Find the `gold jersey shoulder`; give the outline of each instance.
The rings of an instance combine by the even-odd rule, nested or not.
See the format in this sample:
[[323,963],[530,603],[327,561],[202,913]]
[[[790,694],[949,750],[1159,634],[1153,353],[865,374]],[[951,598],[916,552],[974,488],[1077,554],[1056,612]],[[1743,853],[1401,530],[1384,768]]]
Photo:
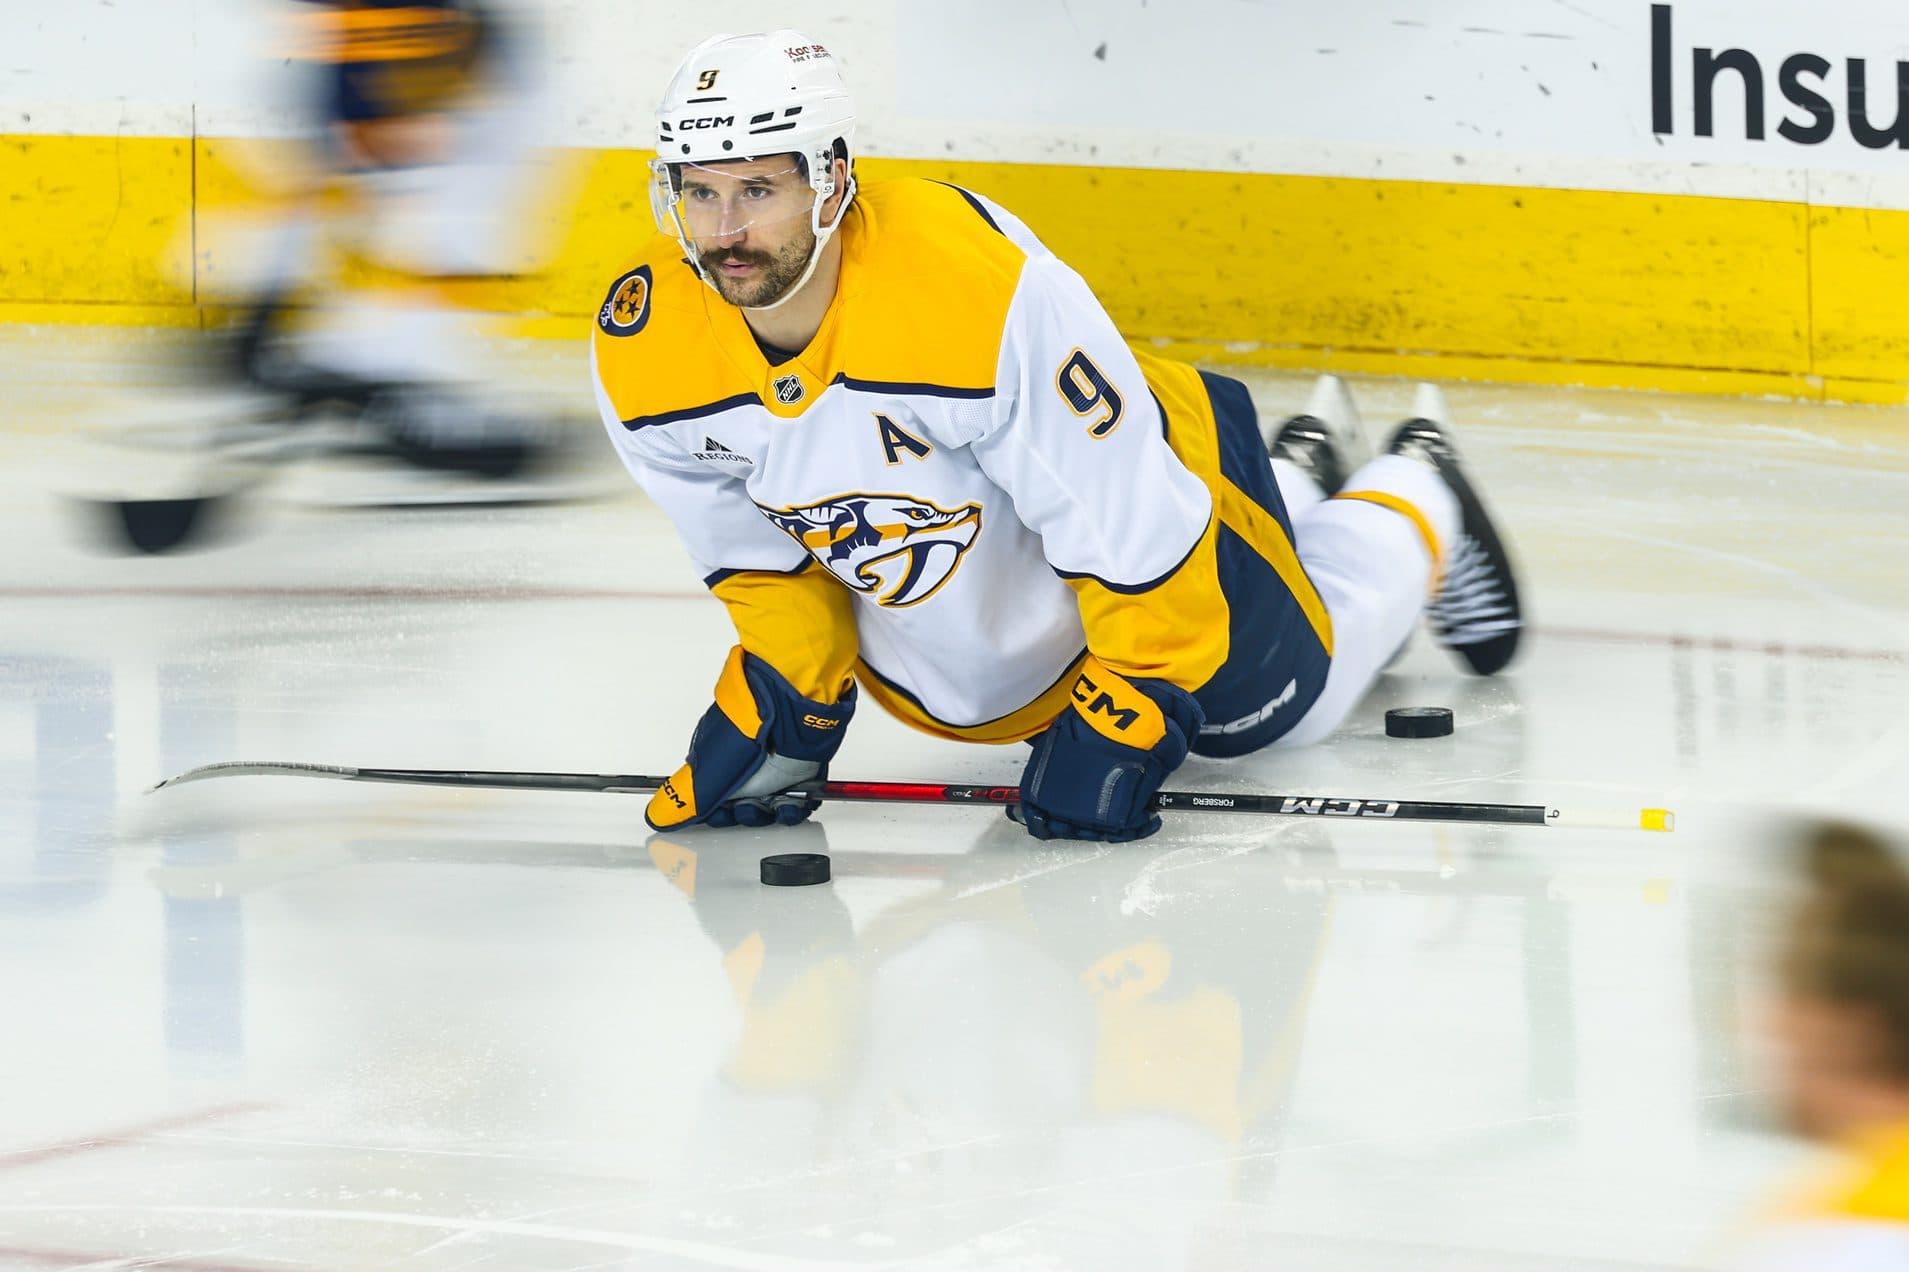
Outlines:
[[916,383],[963,389],[993,388],[1005,323],[1027,254],[991,222],[982,205],[958,188],[918,178],[871,183],[858,199],[862,216],[845,242],[841,298],[847,302],[834,352],[849,377],[884,383]]
[[[726,303],[682,261],[680,247],[665,235],[651,240],[640,263],[620,273],[607,290],[594,333],[600,378],[623,421],[658,421],[738,399],[754,399],[780,415],[800,415],[832,383],[978,391],[993,389],[1005,322],[1027,256],[1024,251],[996,227],[981,204],[957,188],[921,179],[871,182],[860,190],[838,234],[843,256],[837,295],[812,343],[792,361],[770,367],[737,308]],[[793,374],[809,389],[792,402],[779,400],[774,382]]]
[[593,341],[601,385],[624,420],[700,407],[750,390],[750,381],[721,357],[710,337],[710,302],[720,302],[684,259],[680,245],[671,237],[657,233],[645,245],[642,253],[610,281],[597,312]]

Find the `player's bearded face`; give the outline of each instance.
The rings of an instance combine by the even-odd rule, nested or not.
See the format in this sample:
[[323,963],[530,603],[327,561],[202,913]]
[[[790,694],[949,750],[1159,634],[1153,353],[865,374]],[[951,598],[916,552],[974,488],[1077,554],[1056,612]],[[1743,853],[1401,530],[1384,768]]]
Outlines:
[[684,226],[695,244],[701,267],[726,301],[739,306],[762,306],[777,300],[801,278],[817,242],[811,224],[813,193],[803,172],[786,157],[776,160],[743,160],[728,164],[684,167],[681,206]]
[[700,249],[703,264],[724,299],[736,306],[761,306],[777,300],[802,276],[817,240],[806,224],[796,223],[786,240],[778,246],[770,248],[756,242],[758,236],[752,233],[748,242],[734,247]]

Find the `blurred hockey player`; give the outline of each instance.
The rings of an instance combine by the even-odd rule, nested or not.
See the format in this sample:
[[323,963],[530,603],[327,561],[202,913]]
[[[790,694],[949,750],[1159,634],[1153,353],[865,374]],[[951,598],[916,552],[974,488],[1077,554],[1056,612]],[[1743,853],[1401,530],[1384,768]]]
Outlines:
[[1833,1166],[1797,1190],[1734,1266],[1742,1272],[1880,1272],[1909,1267],[1909,869],[1886,841],[1870,831],[1837,823],[1812,826],[1801,842],[1806,891],[1791,920],[1778,975],[1781,1000],[1773,1021],[1779,1059],[1778,1094],[1793,1129],[1840,1152]]
[[575,496],[593,488],[575,453],[589,426],[501,364],[485,312],[533,258],[525,198],[543,188],[527,98],[533,76],[517,19],[468,0],[403,5],[388,0],[294,0],[293,58],[274,57],[271,77],[281,92],[298,89],[299,117],[312,126],[305,146],[262,145],[228,180],[246,193],[233,207],[193,206],[193,301],[232,310],[236,319],[183,343],[182,361],[191,373],[173,393],[140,394],[130,429],[120,420],[83,490],[72,492],[110,549],[158,553],[206,543],[233,527],[232,509],[288,464],[303,464],[291,498],[320,505],[373,506],[534,502]]
[[534,170],[528,112],[529,62],[514,27],[498,9],[472,0],[296,0],[295,52],[311,68],[320,190],[280,232],[264,282],[238,330],[232,358],[245,379],[309,408],[336,404],[359,412],[384,453],[415,466],[493,477],[512,477],[537,458],[544,431],[498,401],[473,370],[472,343],[482,338],[482,317],[472,305],[475,294],[515,275],[524,261],[522,192]]
[[977,193],[928,180],[856,184],[853,104],[829,49],[786,30],[705,41],[683,60],[661,103],[652,196],[664,233],[609,284],[593,338],[593,368],[603,421],[631,473],[669,514],[739,634],[683,765],[648,806],[651,825],[798,822],[817,805],[779,794],[826,771],[863,689],[901,720],[936,736],[990,743],[1033,742],[1015,814],[1036,837],[1127,841],[1159,828],[1149,799],[1189,752],[1225,757],[1326,736],[1428,612],[1437,636],[1480,675],[1500,671],[1515,653],[1523,622],[1509,558],[1451,444],[1435,388],[1378,457],[1358,466],[1350,398],[1328,379],[1309,413],[1263,432],[1243,384],[1130,350],[1085,284],[1009,212]]

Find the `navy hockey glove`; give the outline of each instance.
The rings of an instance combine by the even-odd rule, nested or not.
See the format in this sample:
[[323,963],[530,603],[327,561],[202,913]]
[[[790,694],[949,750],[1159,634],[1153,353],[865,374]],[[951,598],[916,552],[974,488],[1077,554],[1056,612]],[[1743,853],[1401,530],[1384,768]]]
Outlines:
[[656,831],[701,824],[718,827],[792,825],[805,820],[819,805],[819,801],[779,797],[779,792],[826,779],[828,762],[839,748],[846,725],[853,713],[857,693],[852,683],[838,701],[826,704],[803,697],[772,666],[738,647],[733,648],[716,687],[714,703],[704,714],[693,734],[686,761],[649,801],[645,820]]
[[1205,715],[1190,694],[1163,680],[1123,678],[1090,655],[1073,685],[1071,705],[1037,738],[1022,779],[1020,804],[1008,813],[1040,839],[1061,838],[1119,842],[1143,838],[1160,829],[1160,817],[1147,807],[1167,775],[1182,763]]

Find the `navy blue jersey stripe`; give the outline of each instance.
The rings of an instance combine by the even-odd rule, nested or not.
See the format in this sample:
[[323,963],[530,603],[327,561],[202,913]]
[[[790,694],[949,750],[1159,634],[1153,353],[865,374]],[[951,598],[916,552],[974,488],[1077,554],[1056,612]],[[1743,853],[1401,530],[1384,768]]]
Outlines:
[[995,396],[995,387],[966,388],[913,382],[893,382],[866,380],[851,377],[839,372],[832,382],[857,391],[913,396],[925,396],[958,399],[983,400]]
[[1090,573],[1072,573],[1053,566],[1054,572],[1061,578],[1071,580],[1091,580],[1109,591],[1124,595],[1135,595],[1148,592],[1158,587],[1184,567],[1199,546],[1212,519],[1212,514],[1186,552],[1173,566],[1152,580],[1134,585],[1117,584]]
[[[907,382],[867,381],[839,373],[830,384],[840,384],[851,390],[900,396],[922,396],[969,400],[986,400],[996,396],[993,386],[974,388]],[[733,396],[710,404],[621,421],[625,428],[631,431],[714,415],[744,406],[764,406],[763,398],[753,393]]]
[[664,425],[675,422],[718,414],[725,411],[748,405],[762,406],[763,402],[759,395],[752,393],[745,393],[708,404],[654,415],[638,417],[622,421],[625,428],[633,432],[644,428]]
[[729,568],[719,569],[704,577],[702,581],[705,587],[711,589],[727,579],[738,575],[752,573],[785,575],[790,576],[799,575],[816,563],[813,557],[807,557],[790,569],[782,570],[759,567]]
[[959,193],[963,198],[988,225],[998,233],[1005,233],[989,212],[984,204],[971,192],[961,187],[949,183],[936,181],[935,184],[941,184]]

